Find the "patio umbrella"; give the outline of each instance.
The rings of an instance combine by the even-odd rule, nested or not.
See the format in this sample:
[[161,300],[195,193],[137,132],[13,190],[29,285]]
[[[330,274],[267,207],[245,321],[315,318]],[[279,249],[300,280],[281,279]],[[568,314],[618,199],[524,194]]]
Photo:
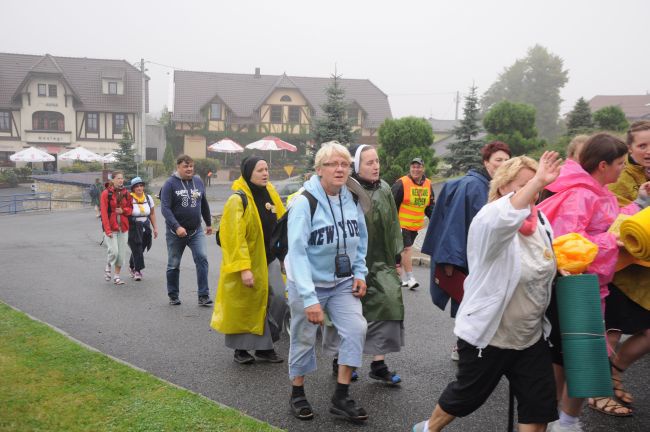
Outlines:
[[115,152],[112,152],[102,157],[101,158],[101,162],[105,163],[105,164],[117,162],[117,158]]
[[88,162],[102,161],[102,156],[92,152],[88,150],[83,147],[78,147],[73,149],[58,156],[60,160],[77,160],[81,161]]
[[244,148],[234,141],[228,138],[225,138],[208,146],[208,150],[215,152],[225,153],[225,159],[224,164],[227,164],[227,153],[239,153],[244,151]]
[[[251,149],[266,150],[270,151],[287,150],[293,152],[297,152],[297,147],[278,138],[273,136],[268,136],[259,140],[247,145],[246,148]],[[269,165],[271,162],[271,152],[269,155]]]
[[9,156],[10,160],[14,162],[50,162],[55,160],[55,157],[41,150],[34,147],[29,147],[13,154]]

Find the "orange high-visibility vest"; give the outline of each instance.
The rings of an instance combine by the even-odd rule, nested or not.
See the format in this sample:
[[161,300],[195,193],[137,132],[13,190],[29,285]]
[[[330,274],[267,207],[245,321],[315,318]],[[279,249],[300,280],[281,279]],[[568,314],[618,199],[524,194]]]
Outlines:
[[429,179],[425,179],[422,185],[416,185],[409,176],[405,176],[401,178],[403,185],[403,200],[399,209],[399,220],[401,228],[413,231],[418,231],[424,227],[425,208],[431,203],[431,183]]

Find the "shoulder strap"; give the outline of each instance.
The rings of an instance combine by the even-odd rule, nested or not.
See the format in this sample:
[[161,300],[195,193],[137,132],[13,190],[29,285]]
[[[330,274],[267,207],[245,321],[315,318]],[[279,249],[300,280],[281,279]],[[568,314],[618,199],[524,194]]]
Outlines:
[[318,203],[317,199],[310,192],[306,190],[303,190],[302,195],[304,195],[308,200],[310,206],[310,210],[311,218],[313,219]]
[[248,203],[248,198],[245,192],[241,190],[236,190],[234,193],[237,195],[239,195],[242,201],[243,206],[243,210],[245,211],[247,207]]

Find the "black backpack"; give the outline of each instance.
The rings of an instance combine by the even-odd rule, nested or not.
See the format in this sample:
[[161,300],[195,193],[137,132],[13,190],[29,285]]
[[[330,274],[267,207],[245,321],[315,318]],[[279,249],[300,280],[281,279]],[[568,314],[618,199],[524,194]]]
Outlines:
[[[283,262],[288,252],[288,232],[287,234],[288,217],[289,211],[287,211],[277,222],[273,229],[270,241],[272,255]],[[313,217],[317,207],[318,201],[311,193],[306,190],[304,190],[300,193],[307,198],[309,203],[311,218]]]
[[[270,242],[272,255],[283,262],[288,252],[288,235],[287,231],[288,227],[288,216],[289,212],[287,211],[277,222],[272,232]],[[312,194],[306,190],[304,190],[300,193],[305,196],[308,200],[310,208],[310,215],[312,219],[315,213],[318,203],[317,199]],[[354,192],[352,194],[355,205],[358,204],[358,197]]]
[[[248,200],[247,196],[245,192],[241,190],[237,190],[233,193],[240,196],[242,201],[243,207],[244,212],[245,212],[248,204]],[[219,227],[216,231],[215,236],[217,245],[221,246],[220,235],[220,225]]]

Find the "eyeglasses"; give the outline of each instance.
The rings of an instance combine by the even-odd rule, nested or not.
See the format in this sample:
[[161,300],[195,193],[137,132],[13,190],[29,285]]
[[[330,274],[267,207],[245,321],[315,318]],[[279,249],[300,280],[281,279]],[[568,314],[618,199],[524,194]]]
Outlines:
[[346,169],[350,168],[351,164],[348,162],[328,162],[321,164],[326,167],[341,168]]

